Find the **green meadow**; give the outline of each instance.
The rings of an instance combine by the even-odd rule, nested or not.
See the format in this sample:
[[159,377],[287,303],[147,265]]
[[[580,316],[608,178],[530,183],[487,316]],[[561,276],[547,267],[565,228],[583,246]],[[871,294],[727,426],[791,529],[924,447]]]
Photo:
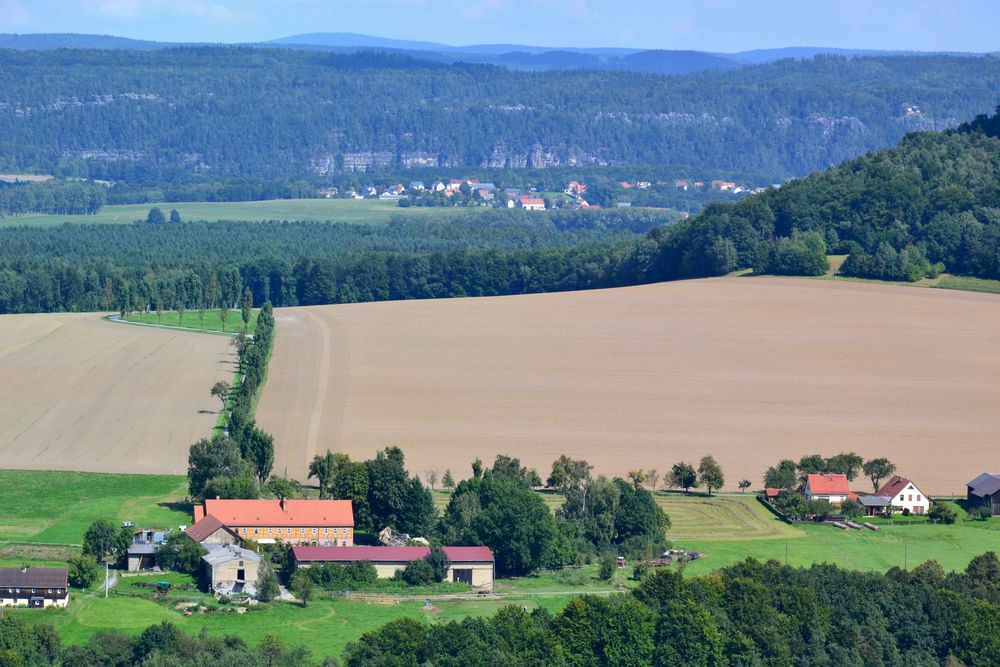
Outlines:
[[256,222],[273,220],[352,223],[359,224],[385,224],[394,218],[415,219],[445,219],[475,209],[432,207],[399,207],[395,201],[332,199],[290,199],[243,202],[189,202],[112,205],[104,206],[96,215],[61,215],[33,214],[0,218],[0,226],[57,226],[67,222],[79,224],[130,224],[138,220],[145,220],[152,207],[159,207],[167,216],[173,208],[179,212],[183,221],[207,221],[234,220]]
[[[240,309],[228,309],[226,320],[222,320],[221,311],[217,309],[205,309],[203,320],[198,309],[184,311],[182,319],[176,310],[164,310],[159,315],[154,311],[143,313],[133,313],[127,317],[125,321],[169,327],[180,327],[208,332],[220,332],[235,333],[241,331],[243,327],[243,323]],[[255,309],[252,313],[248,326],[248,333],[253,334],[255,330],[259,311]]]

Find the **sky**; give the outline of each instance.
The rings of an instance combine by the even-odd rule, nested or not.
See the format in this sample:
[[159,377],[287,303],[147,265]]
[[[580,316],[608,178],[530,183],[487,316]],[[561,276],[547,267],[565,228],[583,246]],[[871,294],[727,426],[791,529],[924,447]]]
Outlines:
[[70,32],[114,35],[148,40],[178,42],[255,42],[308,32],[349,32],[454,45],[508,43],[545,46],[685,49],[726,52],[787,46],[814,46],[868,49],[931,51],[1000,51],[1000,0],[401,0],[0,0],[0,33]]

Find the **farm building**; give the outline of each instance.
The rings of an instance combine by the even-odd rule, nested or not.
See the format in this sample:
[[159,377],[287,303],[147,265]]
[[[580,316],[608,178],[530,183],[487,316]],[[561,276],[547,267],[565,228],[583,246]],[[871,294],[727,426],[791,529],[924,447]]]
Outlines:
[[188,529],[185,534],[194,541],[205,546],[212,544],[223,544],[240,545],[240,539],[236,532],[224,525],[218,518],[209,514]]
[[849,489],[847,476],[843,474],[808,474],[804,493],[807,500],[825,499],[834,504],[839,504],[853,495]]
[[538,198],[521,197],[518,202],[518,206],[523,210],[532,211],[544,211],[546,207],[544,199]]
[[867,516],[885,515],[893,503],[891,497],[887,496],[862,496],[858,499],[860,503],[864,508]]
[[983,473],[975,479],[971,481],[967,484],[967,500],[970,507],[991,506],[993,515],[1000,515],[1000,474]]
[[164,540],[166,533],[158,529],[143,529],[134,531],[133,542],[129,547],[127,553],[127,567],[128,571],[149,570],[155,568],[157,564],[156,549]]
[[0,568],[0,607],[10,607],[23,606],[31,608],[41,608],[53,606],[65,607],[68,601],[68,587],[67,570],[63,568],[43,568],[24,567],[20,568]]
[[252,551],[231,545],[223,544],[214,544],[207,546],[209,553],[202,557],[206,582],[213,593],[227,594],[244,592],[253,596],[260,566],[260,557]]
[[[430,552],[430,547],[413,546],[399,547],[377,546],[342,547],[319,547],[299,546],[291,549],[297,567],[307,567],[315,564],[328,563],[343,564],[366,560],[373,564],[380,578],[390,578],[398,571],[404,569],[408,562],[426,558]],[[478,588],[492,589],[495,577],[495,565],[493,553],[488,547],[443,547],[445,554],[451,562],[445,580],[465,583]]]
[[353,545],[354,520],[352,502],[348,500],[266,500],[233,500],[207,499],[205,503],[194,507],[195,526],[208,516],[214,517],[242,540],[249,539],[262,543],[274,543],[279,540],[291,544],[316,544],[349,547]]
[[913,514],[922,515],[928,511],[930,502],[926,495],[911,481],[899,475],[895,475],[877,491],[876,496],[886,496],[890,498],[892,506],[901,508]]

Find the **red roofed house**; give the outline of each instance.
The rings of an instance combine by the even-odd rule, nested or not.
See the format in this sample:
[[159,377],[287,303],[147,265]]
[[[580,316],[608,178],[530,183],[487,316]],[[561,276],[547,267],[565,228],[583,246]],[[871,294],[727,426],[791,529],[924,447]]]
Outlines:
[[891,506],[903,508],[913,514],[923,515],[927,512],[930,503],[926,495],[911,481],[899,475],[895,475],[877,491],[876,496],[885,496],[891,498]]
[[207,515],[184,532],[188,537],[202,545],[211,544],[227,544],[239,546],[240,542],[239,535],[233,530],[224,525],[219,519],[212,515]]
[[519,200],[519,208],[530,211],[545,211],[545,201],[540,198],[521,197]]
[[820,499],[825,499],[834,504],[839,504],[851,496],[846,475],[842,474],[808,474],[805,489],[805,496],[807,500]]
[[298,544],[309,543],[352,547],[354,523],[352,502],[348,500],[321,500],[299,499],[273,500],[232,500],[208,499],[203,506],[194,506],[195,525],[189,530],[194,530],[203,519],[212,516],[242,539],[251,539],[259,542],[270,543],[280,540],[285,543]]
[[[376,569],[379,578],[390,578],[398,571],[404,569],[408,562],[426,558],[430,552],[430,547],[413,546],[399,547],[382,546],[332,547],[296,546],[291,550],[297,567],[308,567],[315,564],[330,563],[343,564],[365,560],[370,561]],[[466,583],[477,588],[487,588],[492,590],[495,576],[495,561],[491,550],[486,546],[442,547],[450,562],[446,577],[447,581]]]

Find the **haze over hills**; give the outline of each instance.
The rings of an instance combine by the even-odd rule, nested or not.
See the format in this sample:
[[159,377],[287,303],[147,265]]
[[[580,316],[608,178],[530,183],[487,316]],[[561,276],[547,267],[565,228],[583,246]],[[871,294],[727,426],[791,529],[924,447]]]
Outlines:
[[[300,34],[243,45],[264,48],[286,48],[299,50],[351,53],[363,50],[376,50],[393,52],[441,63],[467,62],[527,70],[602,69],[673,75],[708,70],[721,70],[766,63],[785,58],[811,58],[819,54],[841,55],[845,57],[900,54],[904,52],[823,47],[786,47],[729,53],[716,53],[700,51],[639,48],[539,46],[516,44],[479,44],[456,46],[427,41],[395,39],[355,33],[318,32]],[[198,43],[157,42],[113,36],[64,33],[40,33],[36,34],[0,34],[0,48],[20,50],[50,50],[62,48],[87,49],[127,49],[146,50],[205,45]],[[910,55],[934,55],[930,53],[906,52]]]

